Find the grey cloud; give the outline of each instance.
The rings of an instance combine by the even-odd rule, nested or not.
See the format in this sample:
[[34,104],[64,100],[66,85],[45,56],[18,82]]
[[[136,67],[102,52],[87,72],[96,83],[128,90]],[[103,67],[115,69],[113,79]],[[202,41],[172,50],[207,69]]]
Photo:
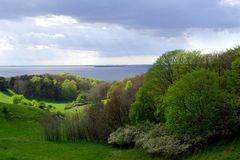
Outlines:
[[81,21],[94,22],[117,23],[132,28],[147,28],[151,29],[168,28],[196,28],[194,27],[215,28],[236,27],[240,25],[239,17],[240,15],[240,10],[226,5],[219,5],[220,0],[153,0],[122,0],[118,1],[114,0],[41,0],[30,0],[26,1],[20,0],[1,0],[0,11],[0,18],[15,18],[27,16],[35,16],[47,14],[56,14],[67,15],[75,17]]

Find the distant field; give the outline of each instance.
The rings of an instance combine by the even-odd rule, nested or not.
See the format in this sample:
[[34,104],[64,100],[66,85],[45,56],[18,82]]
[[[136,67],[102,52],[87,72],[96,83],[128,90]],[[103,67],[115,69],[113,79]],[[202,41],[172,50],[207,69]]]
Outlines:
[[[54,112],[59,112],[57,111],[64,112],[64,110],[65,106],[69,104],[71,102],[65,102],[49,101],[45,101],[46,103],[51,105],[55,107],[56,109],[51,110]],[[8,92],[4,92],[0,91],[0,102],[12,104],[12,100],[11,95],[12,97],[15,93],[10,90],[6,91]]]

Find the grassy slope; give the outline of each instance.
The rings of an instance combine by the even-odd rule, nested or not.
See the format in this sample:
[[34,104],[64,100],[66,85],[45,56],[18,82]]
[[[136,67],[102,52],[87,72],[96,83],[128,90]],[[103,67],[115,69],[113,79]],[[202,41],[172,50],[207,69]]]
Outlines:
[[12,101],[11,96],[15,94],[9,90],[7,91],[9,92],[4,92],[0,91],[0,102],[7,103],[12,103]]
[[240,139],[238,138],[234,140],[228,140],[222,141],[217,144],[215,144],[211,146],[206,147],[205,149],[197,153],[195,153],[183,159],[190,160],[240,160]]
[[[13,105],[0,103],[0,160],[67,160],[65,159],[74,160],[124,160],[135,160],[133,159],[146,160],[151,159],[151,157],[133,149],[129,150],[122,150],[116,149],[106,145],[99,144],[87,142],[72,143],[63,141],[64,142],[49,142],[44,140],[42,136],[39,122],[39,118],[44,112],[33,107],[22,106],[18,105]],[[12,116],[10,119],[6,119],[2,111],[4,107],[7,107]]]
[[[43,113],[44,112],[40,109],[32,107],[21,105],[17,105],[13,104],[1,103],[0,101],[0,120],[3,119],[17,119],[19,121],[39,121],[40,117]],[[3,109],[6,108],[7,108],[7,114],[3,114]]]

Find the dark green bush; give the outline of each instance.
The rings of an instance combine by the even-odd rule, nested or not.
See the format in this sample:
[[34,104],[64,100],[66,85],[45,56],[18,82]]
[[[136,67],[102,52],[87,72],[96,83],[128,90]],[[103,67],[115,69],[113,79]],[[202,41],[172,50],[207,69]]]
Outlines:
[[11,118],[11,114],[8,108],[9,107],[4,106],[2,109],[2,112],[5,119],[10,119]]

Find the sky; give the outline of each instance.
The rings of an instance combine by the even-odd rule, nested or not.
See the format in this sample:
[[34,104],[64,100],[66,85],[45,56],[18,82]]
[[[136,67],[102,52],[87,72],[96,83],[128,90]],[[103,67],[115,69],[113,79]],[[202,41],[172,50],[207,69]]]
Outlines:
[[240,45],[240,0],[118,0],[120,1],[112,0],[0,0],[0,66],[5,65],[80,65],[135,64],[151,64],[162,54],[167,51],[178,49],[191,50],[200,50],[203,54],[218,51],[223,51],[228,48],[232,48]]

